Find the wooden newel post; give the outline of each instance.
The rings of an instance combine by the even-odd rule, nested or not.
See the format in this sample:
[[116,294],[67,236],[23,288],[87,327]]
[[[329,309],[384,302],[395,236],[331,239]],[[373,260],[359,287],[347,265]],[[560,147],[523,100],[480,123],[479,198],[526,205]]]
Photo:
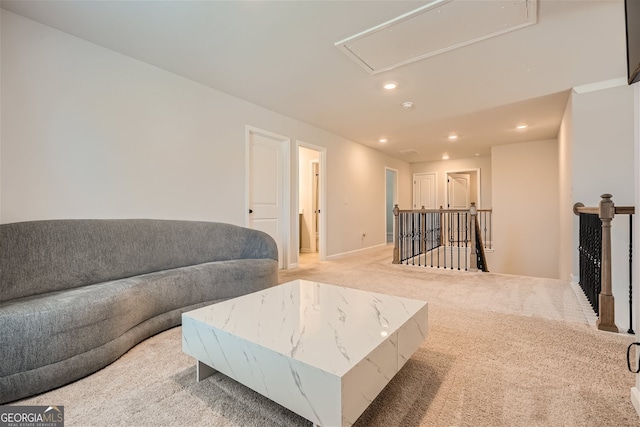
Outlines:
[[615,318],[614,297],[612,293],[611,258],[611,222],[615,214],[615,208],[611,194],[602,194],[602,199],[599,205],[599,217],[602,223],[602,244],[601,267],[601,290],[599,296],[599,318],[596,323],[597,329],[613,332],[618,332],[618,328],[615,324]]
[[476,228],[477,210],[475,202],[471,202],[470,213],[470,221],[469,225],[470,229],[470,266],[469,271],[474,272],[478,272],[478,267],[477,263],[478,259],[476,243]]
[[394,221],[394,239],[393,260],[393,264],[400,264],[399,249],[399,208],[397,204],[393,207]]

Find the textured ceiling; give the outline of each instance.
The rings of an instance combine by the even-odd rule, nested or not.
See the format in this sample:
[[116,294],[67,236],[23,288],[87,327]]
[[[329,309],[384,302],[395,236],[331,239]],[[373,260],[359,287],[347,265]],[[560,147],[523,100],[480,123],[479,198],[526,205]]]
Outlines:
[[[3,8],[262,106],[335,133],[411,162],[437,160],[446,151],[452,159],[489,153],[492,145],[556,137],[569,93],[572,87],[626,76],[624,0],[538,0],[536,24],[372,76],[334,47],[335,43],[415,9],[427,2],[377,1],[2,1]],[[458,19],[460,28],[474,24],[474,16],[463,8]],[[399,87],[390,93],[381,88],[384,81],[396,81]],[[461,134],[456,143],[447,140],[450,131]],[[418,155],[406,156],[400,150],[417,149]],[[408,110],[401,107],[403,101],[413,101],[414,107]],[[514,128],[522,121],[530,126],[522,132]],[[385,145],[377,141],[382,135],[389,139]]]

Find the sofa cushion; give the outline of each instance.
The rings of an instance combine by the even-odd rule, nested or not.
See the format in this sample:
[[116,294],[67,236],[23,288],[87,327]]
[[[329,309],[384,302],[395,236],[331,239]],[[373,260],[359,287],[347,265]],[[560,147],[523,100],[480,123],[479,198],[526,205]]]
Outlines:
[[206,222],[144,219],[128,220],[58,220],[25,222],[0,225],[0,302],[13,299],[84,286],[169,269],[216,261],[266,258],[277,260],[277,249],[274,241],[264,233],[228,224]]
[[[8,301],[0,304],[0,343],[12,343],[0,346],[0,377],[6,377],[17,373],[60,362],[104,345],[124,335],[133,328],[156,316],[203,302],[230,298],[259,290],[277,283],[277,261],[270,259],[253,259],[212,262],[162,271],[138,276]],[[180,324],[179,314],[172,325],[163,325],[164,329]]]

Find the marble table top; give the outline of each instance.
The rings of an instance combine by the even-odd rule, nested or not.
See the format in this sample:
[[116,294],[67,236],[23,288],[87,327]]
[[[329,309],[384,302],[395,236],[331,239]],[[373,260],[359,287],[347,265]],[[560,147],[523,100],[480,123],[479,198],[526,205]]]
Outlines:
[[194,320],[210,325],[220,332],[225,332],[312,366],[339,377],[345,374],[407,322],[413,321],[422,338],[428,333],[414,316],[426,306],[426,302],[303,280],[297,280],[192,311],[187,314]]

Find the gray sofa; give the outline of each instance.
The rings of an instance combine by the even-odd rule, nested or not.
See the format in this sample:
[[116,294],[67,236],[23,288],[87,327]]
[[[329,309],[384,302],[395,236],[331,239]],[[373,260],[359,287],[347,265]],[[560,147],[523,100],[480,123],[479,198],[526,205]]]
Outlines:
[[0,404],[13,401],[58,387],[86,376],[104,367],[146,338],[180,324],[182,312],[269,287],[277,284],[277,248],[272,238],[262,232],[222,223],[155,220],[53,220],[0,224]]

